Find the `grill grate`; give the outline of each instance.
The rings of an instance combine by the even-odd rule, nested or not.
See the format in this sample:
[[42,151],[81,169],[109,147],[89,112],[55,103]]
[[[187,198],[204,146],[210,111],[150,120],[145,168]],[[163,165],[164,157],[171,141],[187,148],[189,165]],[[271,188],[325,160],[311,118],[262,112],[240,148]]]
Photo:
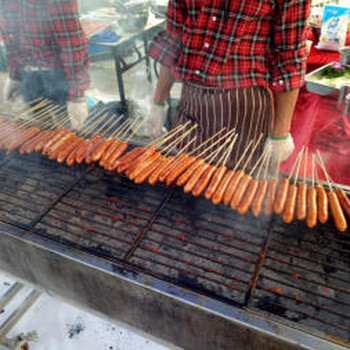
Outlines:
[[161,186],[137,186],[123,178],[106,174],[100,169],[80,167],[71,168],[51,162],[37,155],[17,156],[0,159],[0,220],[31,231],[37,234],[115,262],[131,269],[141,271],[167,281],[237,306],[263,311],[346,340],[350,340],[350,233],[336,234],[331,224],[309,231],[302,222],[286,226],[279,217],[254,219],[251,214],[242,216],[223,206],[215,206],[205,199],[185,195],[178,189],[168,189]]
[[307,230],[303,224],[294,224],[287,229],[279,220],[271,233],[270,243],[257,285],[256,291],[251,304],[257,308],[274,313],[284,318],[298,322],[304,326],[311,326],[334,336],[350,340],[350,235],[346,234],[335,234],[330,225],[325,226],[314,231]]

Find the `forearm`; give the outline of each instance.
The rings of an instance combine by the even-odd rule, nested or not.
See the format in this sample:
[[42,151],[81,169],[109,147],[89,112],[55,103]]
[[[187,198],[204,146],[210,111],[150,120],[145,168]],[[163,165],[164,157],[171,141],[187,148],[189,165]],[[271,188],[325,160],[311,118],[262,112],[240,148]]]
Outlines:
[[275,119],[272,134],[273,137],[281,138],[287,136],[290,131],[293,116],[297,99],[299,93],[299,89],[295,89],[290,91],[284,92],[276,92],[275,115]]
[[174,78],[171,72],[170,68],[162,65],[161,64],[160,69],[159,77],[157,82],[155,94],[153,102],[159,104],[164,104],[167,99],[169,96],[171,88],[174,82]]

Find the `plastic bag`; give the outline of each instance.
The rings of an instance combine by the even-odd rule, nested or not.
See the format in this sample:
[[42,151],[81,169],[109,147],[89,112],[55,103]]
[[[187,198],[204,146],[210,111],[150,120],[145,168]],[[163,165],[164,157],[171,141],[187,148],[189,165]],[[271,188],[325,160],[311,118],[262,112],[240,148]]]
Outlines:
[[350,18],[350,7],[345,7],[334,5],[325,5],[324,7],[322,27],[321,28],[321,34],[317,48],[323,50],[340,51],[345,45]]

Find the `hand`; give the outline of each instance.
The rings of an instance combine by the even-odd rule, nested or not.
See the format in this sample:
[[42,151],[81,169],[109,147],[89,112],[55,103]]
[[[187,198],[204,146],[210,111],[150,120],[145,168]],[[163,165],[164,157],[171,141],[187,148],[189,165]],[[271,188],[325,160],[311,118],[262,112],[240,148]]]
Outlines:
[[278,164],[278,162],[282,162],[288,159],[292,154],[295,148],[293,139],[290,133],[287,136],[283,138],[279,138],[273,137],[270,135],[266,141],[265,144],[265,150],[266,150],[271,147],[271,156],[270,160],[271,164]]
[[13,101],[20,95],[21,83],[21,82],[14,80],[8,77],[4,85],[4,101],[9,102],[9,101]]
[[167,112],[167,107],[165,104],[164,106],[153,104],[148,114],[147,113],[144,119],[146,129],[150,137],[157,138],[161,136],[167,132],[166,128],[164,126],[165,120],[166,122]]
[[67,105],[67,109],[68,115],[70,119],[71,125],[73,130],[79,131],[84,125],[86,118],[87,120],[88,114],[88,108],[86,103],[85,101],[83,102],[68,102]]

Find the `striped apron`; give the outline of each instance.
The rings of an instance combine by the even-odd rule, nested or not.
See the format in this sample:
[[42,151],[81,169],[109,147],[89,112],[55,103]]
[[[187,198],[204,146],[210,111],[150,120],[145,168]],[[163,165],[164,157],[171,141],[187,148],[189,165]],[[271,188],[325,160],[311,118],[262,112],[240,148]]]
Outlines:
[[[224,127],[228,129],[235,128],[239,135],[226,165],[232,167],[236,163],[251,140],[255,143],[261,134],[263,134],[263,138],[254,155],[253,163],[263,150],[264,142],[270,132],[273,115],[273,100],[271,91],[262,87],[257,87],[230,89],[211,87],[198,86],[191,83],[184,83],[178,108],[174,116],[173,127],[184,124],[190,120],[189,128],[196,124],[199,125],[182,142],[182,147],[185,147],[196,135],[196,141],[191,144],[186,150],[193,149],[202,143]],[[207,152],[209,154],[220,146],[217,144]],[[209,147],[216,139],[210,142],[205,146]],[[215,161],[223,157],[219,154]]]

